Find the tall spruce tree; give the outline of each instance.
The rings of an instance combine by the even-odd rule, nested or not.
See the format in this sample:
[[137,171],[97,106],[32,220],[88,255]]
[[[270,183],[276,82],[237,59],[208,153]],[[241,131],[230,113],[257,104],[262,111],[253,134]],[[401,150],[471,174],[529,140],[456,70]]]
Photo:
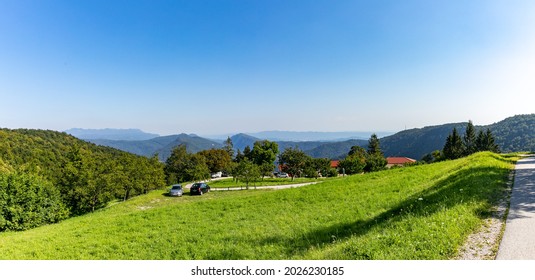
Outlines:
[[231,159],[235,158],[234,157],[234,150],[233,143],[230,137],[227,137],[227,140],[225,141],[223,149],[228,153]]
[[495,139],[490,129],[487,129],[485,135],[486,142],[487,146],[487,150],[492,152],[499,153],[500,151],[499,146],[495,143]]
[[456,128],[453,128],[453,130],[451,134],[447,137],[445,145],[443,149],[443,154],[445,159],[456,159],[462,157],[463,155],[464,148],[462,139],[458,133]]
[[368,172],[378,171],[383,169],[387,166],[387,161],[384,157],[384,155],[380,147],[380,142],[376,134],[372,134],[368,142],[368,148],[366,161],[366,165],[364,170]]
[[374,134],[376,133],[372,134],[368,142],[368,154],[372,155],[374,154],[383,155],[383,154],[380,147],[380,142],[376,134]]
[[488,129],[484,132],[485,131],[480,131],[476,139],[476,147],[477,151],[489,151],[497,153],[500,152],[499,146],[495,143],[495,140],[490,129]]
[[467,156],[476,152],[477,151],[476,142],[476,134],[474,126],[472,122],[473,121],[469,121],[467,126],[466,129],[465,134],[463,137],[464,152],[463,153],[464,156]]

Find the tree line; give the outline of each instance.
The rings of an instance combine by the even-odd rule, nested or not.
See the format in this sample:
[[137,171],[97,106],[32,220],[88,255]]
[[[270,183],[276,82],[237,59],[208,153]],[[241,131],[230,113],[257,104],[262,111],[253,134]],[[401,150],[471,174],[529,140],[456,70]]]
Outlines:
[[[0,129],[0,231],[11,230],[24,230],[44,224],[56,222],[72,216],[85,214],[106,206],[110,202],[116,200],[126,200],[132,197],[179,182],[198,181],[208,179],[211,173],[222,172],[234,176],[235,180],[244,182],[246,186],[267,176],[272,176],[277,164],[281,172],[286,172],[292,177],[331,177],[340,174],[354,174],[385,169],[386,163],[377,135],[373,134],[369,139],[367,150],[359,146],[353,146],[344,159],[339,162],[338,168],[332,168],[330,158],[312,158],[297,148],[287,148],[279,154],[278,143],[265,140],[255,142],[252,148],[248,146],[242,151],[234,150],[231,138],[227,139],[223,148],[202,151],[194,154],[188,153],[184,145],[176,147],[165,163],[159,162],[157,154],[150,158],[138,156],[111,148],[99,146],[77,139],[64,133],[41,130],[18,130]],[[460,136],[455,128],[447,138],[443,150],[434,152],[428,156],[428,162],[462,157],[478,151],[489,151],[498,152],[499,148],[490,130],[476,132],[470,121],[464,135]]]
[[165,187],[163,164],[159,162],[156,156],[150,159],[110,148],[98,146],[55,131],[22,129],[16,130],[0,129],[0,231],[11,230],[23,230],[49,223],[53,223],[72,216],[81,215],[104,207],[113,200],[125,200],[154,189]]
[[330,166],[330,159],[324,158],[312,158],[297,148],[287,148],[280,154],[277,142],[266,140],[256,141],[252,147],[246,146],[243,151],[238,149],[235,153],[232,141],[229,136],[225,142],[224,148],[218,149],[214,149],[202,151],[195,154],[188,153],[185,146],[181,145],[173,149],[170,157],[166,160],[165,171],[166,177],[169,184],[180,182],[193,181],[208,179],[211,173],[222,172],[227,174],[233,176],[235,180],[244,182],[248,188],[250,183],[261,180],[265,177],[273,176],[277,163],[282,172],[287,172],[292,178],[305,176],[309,177],[330,176],[336,176],[335,171]]
[[381,149],[380,145],[380,141],[376,134],[372,134],[368,142],[367,150],[360,146],[353,146],[350,150],[345,158],[339,162],[338,170],[343,172],[342,173],[350,175],[353,174],[357,174],[365,172],[372,172],[381,170],[385,169],[387,162]]
[[371,172],[384,169],[387,163],[380,146],[379,138],[374,133],[369,140],[368,151],[359,146],[353,146],[345,159],[340,161],[338,167],[331,166],[331,160],[327,158],[313,158],[298,148],[290,147],[279,153],[278,144],[267,140],[256,141],[252,148],[246,146],[243,151],[239,150],[234,154],[232,140],[228,137],[223,148],[202,151],[195,154],[188,153],[184,144],[174,148],[171,155],[166,161],[165,172],[168,185],[179,182],[194,181],[208,179],[211,173],[222,171],[232,176],[238,181],[243,181],[248,188],[250,183],[260,180],[267,176],[272,176],[275,170],[288,173],[291,178],[302,177],[316,178],[321,177],[336,177],[339,173],[350,174],[355,174],[363,172]]
[[464,135],[460,135],[456,128],[453,128],[451,133],[447,137],[442,151],[438,150],[424,156],[422,160],[429,163],[445,160],[452,160],[467,156],[477,152],[488,151],[499,153],[500,149],[498,144],[496,144],[494,136],[489,128],[476,131],[472,121],[469,121],[465,130]]

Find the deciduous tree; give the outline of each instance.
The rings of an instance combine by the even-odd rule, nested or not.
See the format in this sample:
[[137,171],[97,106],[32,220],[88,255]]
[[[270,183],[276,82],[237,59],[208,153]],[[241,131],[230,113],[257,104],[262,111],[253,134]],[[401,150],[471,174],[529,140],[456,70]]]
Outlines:
[[277,157],[278,151],[278,145],[276,142],[272,142],[267,140],[261,141],[256,141],[250,154],[250,160],[259,167],[260,173],[261,171],[262,176],[270,176],[274,169],[274,163]]
[[229,171],[230,165],[232,160],[229,154],[226,150],[222,149],[212,149],[208,150],[205,150],[198,153],[205,158],[206,165],[211,173],[214,173],[222,171]]
[[256,164],[252,163],[249,159],[244,159],[237,164],[234,169],[233,172],[234,175],[237,179],[246,183],[246,187],[248,190],[250,182],[255,182],[261,176],[259,168]]
[[296,176],[300,176],[303,171],[304,171],[305,165],[309,156],[302,151],[297,148],[290,148],[285,149],[279,156],[279,163],[282,167],[282,171],[286,172],[291,175],[293,181]]
[[346,174],[357,174],[363,172],[367,164],[366,162],[368,157],[368,154],[365,149],[359,146],[352,146],[349,152],[347,157],[339,162],[339,169],[342,170]]

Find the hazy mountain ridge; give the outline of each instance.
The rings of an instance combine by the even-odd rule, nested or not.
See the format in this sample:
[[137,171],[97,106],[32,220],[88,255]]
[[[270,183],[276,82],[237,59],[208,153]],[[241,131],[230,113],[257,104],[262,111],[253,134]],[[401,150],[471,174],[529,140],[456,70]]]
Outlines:
[[[298,142],[336,142],[345,141],[353,139],[362,140],[367,139],[375,132],[355,131],[330,132],[308,131],[261,131],[263,132],[247,133],[249,135],[261,139],[266,139],[271,141]],[[377,132],[376,134],[380,137],[393,134],[393,132]]]
[[397,133],[393,135],[382,138],[380,140],[382,150],[386,156],[403,156],[413,158],[419,160],[425,155],[436,150],[442,150],[447,137],[452,131],[454,127],[462,134],[464,133],[467,123],[454,123],[450,124],[446,124],[421,128],[405,130]]
[[[464,123],[452,123],[405,130],[392,135],[380,138],[382,150],[386,156],[403,156],[420,159],[426,154],[443,148],[446,138],[455,127],[463,135],[468,122]],[[223,147],[223,143],[200,137],[196,135],[179,134],[179,135],[162,136],[147,140],[139,141],[89,140],[94,143],[112,147],[136,154],[150,157],[156,153],[160,155],[160,160],[165,160],[170,154],[173,148],[181,144],[185,144],[189,152],[196,152],[207,149]],[[518,115],[490,125],[482,126],[476,126],[476,130],[482,130],[491,129],[501,150],[505,152],[522,151],[535,151],[535,114],[529,115]],[[337,159],[345,157],[351,146],[358,145],[366,148],[369,136],[365,139],[354,139],[343,141],[277,141],[280,151],[290,147],[296,147],[313,157],[323,157]],[[236,150],[242,150],[247,146],[252,148],[255,142],[264,139],[241,133],[230,137]]]
[[130,141],[143,140],[147,140],[155,138],[161,135],[150,133],[144,132],[139,129],[113,129],[109,128],[101,129],[93,129],[73,128],[65,131],[65,132],[80,139],[87,140],[103,139],[110,140],[115,140],[119,141],[123,140]]
[[194,135],[183,134],[162,136],[147,140],[133,141],[120,140],[90,139],[85,139],[88,141],[100,145],[107,146],[139,155],[149,157],[158,154],[160,160],[165,161],[170,155],[173,148],[180,145],[186,145],[187,151],[191,153],[195,153],[203,150],[222,147],[221,143],[216,142]]

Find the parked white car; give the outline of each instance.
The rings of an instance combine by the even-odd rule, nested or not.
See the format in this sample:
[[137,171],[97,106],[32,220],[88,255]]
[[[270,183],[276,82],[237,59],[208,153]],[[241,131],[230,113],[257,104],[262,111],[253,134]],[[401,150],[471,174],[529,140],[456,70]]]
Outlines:
[[211,174],[211,178],[220,178],[222,177],[222,173],[221,171],[219,172],[213,173]]
[[283,172],[280,173],[276,176],[279,178],[289,178],[289,175],[287,173]]

